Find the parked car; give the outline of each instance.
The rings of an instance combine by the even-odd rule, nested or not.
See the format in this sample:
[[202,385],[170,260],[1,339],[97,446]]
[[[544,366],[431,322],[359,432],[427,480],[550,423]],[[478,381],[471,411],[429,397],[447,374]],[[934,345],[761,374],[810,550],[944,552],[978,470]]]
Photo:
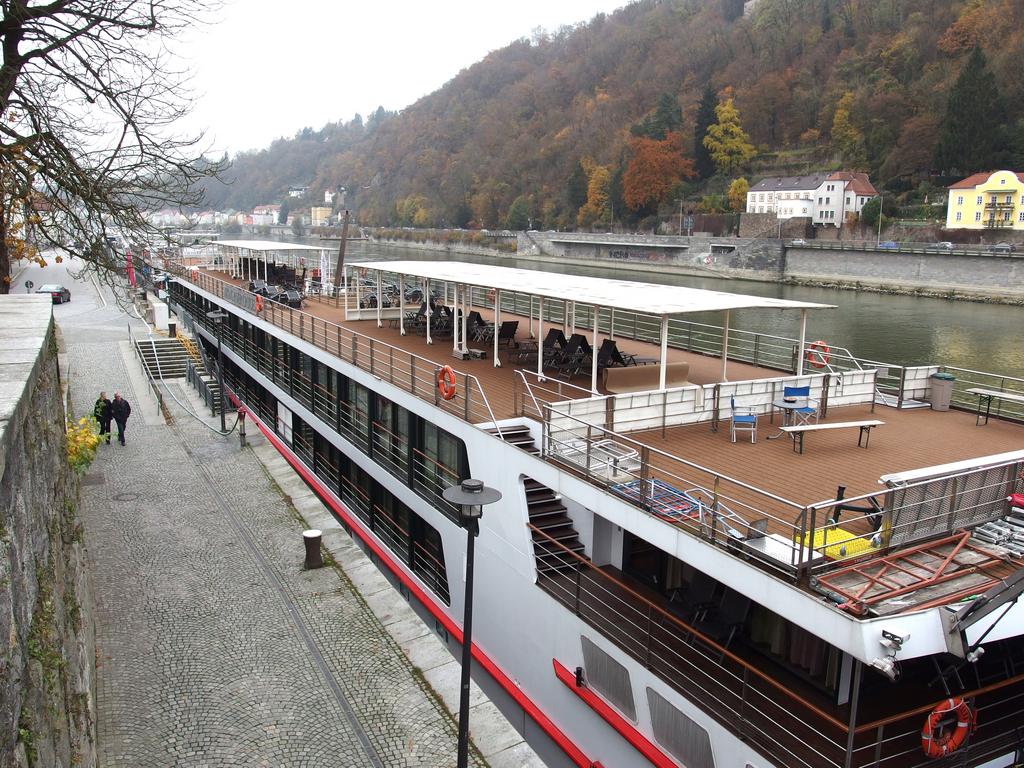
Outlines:
[[942,249],[951,250],[955,247],[953,243],[948,241],[943,241],[936,243],[937,247]]
[[994,253],[1012,253],[1015,249],[1014,245],[1005,242],[1001,242],[991,246],[990,251]]
[[50,294],[52,298],[52,303],[56,304],[60,304],[71,301],[71,295],[69,289],[57,284],[41,285],[36,291],[37,294]]
[[791,241],[791,245],[796,246],[802,246],[807,245],[806,240],[801,238],[796,238]]
[[881,241],[878,245],[878,249],[889,250],[898,250],[899,246],[895,241]]

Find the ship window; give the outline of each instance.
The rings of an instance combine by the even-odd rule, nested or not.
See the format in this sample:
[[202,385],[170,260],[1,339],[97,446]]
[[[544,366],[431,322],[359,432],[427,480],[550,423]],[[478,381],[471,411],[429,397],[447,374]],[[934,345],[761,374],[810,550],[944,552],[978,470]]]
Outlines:
[[369,495],[373,480],[352,460],[346,460],[342,476],[341,498],[360,519],[369,524],[371,519],[371,503]]
[[369,429],[369,393],[366,388],[351,380],[347,380],[347,394],[343,408],[341,418],[342,433],[357,445],[365,449],[368,443]]
[[715,768],[715,763],[708,732],[651,688],[646,689],[654,738],[679,760],[684,762],[687,768]]
[[409,418],[406,410],[382,396],[377,396],[375,417],[372,427],[372,449],[374,459],[387,468],[395,475],[404,480],[407,476],[409,448]]
[[454,506],[440,498],[445,489],[460,482],[462,478],[461,468],[464,464],[465,447],[462,441],[427,421],[422,421],[421,444],[415,454],[413,486],[416,491],[438,505],[440,509],[454,519],[457,518],[458,513]]
[[315,474],[335,493],[340,495],[340,487],[339,482],[340,472],[339,463],[340,457],[337,448],[319,432],[314,432],[314,466]]
[[293,425],[292,432],[292,446],[294,451],[303,461],[309,467],[314,468],[313,435],[313,428],[297,415],[293,413],[292,418]]
[[597,646],[585,636],[581,636],[585,672],[588,685],[626,716],[629,720],[636,722],[636,710],[628,670],[610,655]]

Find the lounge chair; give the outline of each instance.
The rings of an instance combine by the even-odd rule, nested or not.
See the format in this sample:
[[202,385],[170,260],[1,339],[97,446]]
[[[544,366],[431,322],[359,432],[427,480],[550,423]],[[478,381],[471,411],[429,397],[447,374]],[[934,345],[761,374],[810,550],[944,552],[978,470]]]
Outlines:
[[498,331],[498,340],[499,346],[503,341],[507,347],[512,348],[515,344],[515,338],[518,328],[519,320],[513,321],[503,321]]

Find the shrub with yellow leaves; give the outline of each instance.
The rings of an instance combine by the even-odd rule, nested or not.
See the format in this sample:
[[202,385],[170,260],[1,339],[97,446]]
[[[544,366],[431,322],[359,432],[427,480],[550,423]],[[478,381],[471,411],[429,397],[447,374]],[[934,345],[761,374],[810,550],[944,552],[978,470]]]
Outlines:
[[99,427],[94,417],[81,417],[77,422],[68,421],[66,428],[66,453],[69,464],[77,474],[82,474],[90,465],[95,457],[96,451],[100,441]]

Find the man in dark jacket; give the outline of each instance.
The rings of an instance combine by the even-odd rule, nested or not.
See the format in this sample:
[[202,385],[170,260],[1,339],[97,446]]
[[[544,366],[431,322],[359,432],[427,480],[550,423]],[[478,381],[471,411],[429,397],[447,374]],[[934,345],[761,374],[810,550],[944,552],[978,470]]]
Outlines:
[[118,430],[118,439],[121,445],[125,446],[125,434],[126,424],[131,412],[131,407],[127,400],[123,399],[120,393],[115,393],[114,400],[110,405],[112,419],[116,422]]
[[105,392],[101,392],[94,406],[94,416],[99,426],[101,437],[105,437],[107,444],[110,444],[111,406],[111,402],[106,396]]

